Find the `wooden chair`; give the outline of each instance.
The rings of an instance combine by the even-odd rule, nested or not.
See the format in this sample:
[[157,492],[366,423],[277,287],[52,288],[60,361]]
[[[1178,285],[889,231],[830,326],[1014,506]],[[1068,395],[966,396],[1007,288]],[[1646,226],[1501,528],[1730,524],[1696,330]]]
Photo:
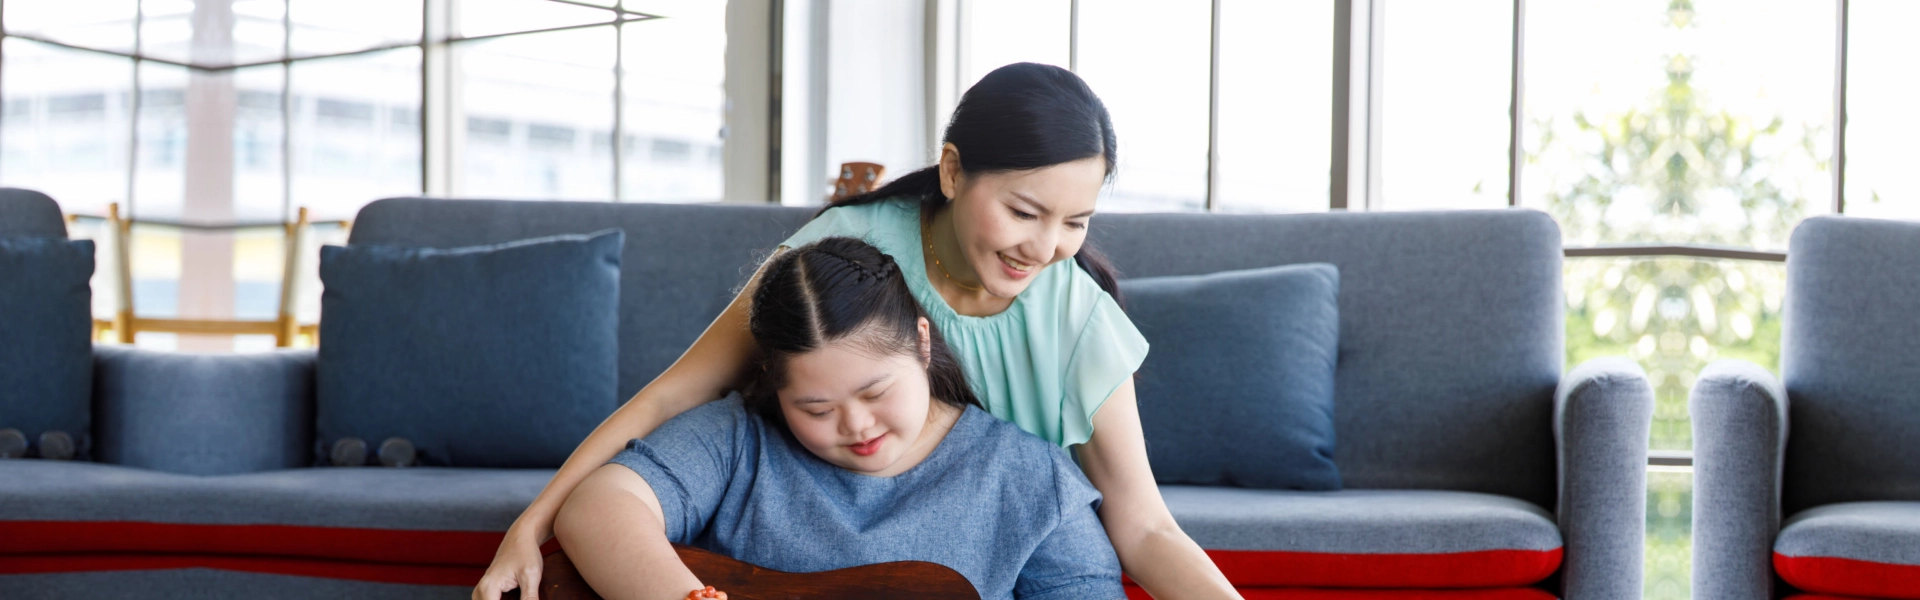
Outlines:
[[272,335],[278,347],[291,347],[302,335],[317,343],[317,325],[298,323],[297,316],[298,284],[301,266],[300,260],[311,224],[307,208],[299,208],[296,222],[285,224],[285,247],[278,317],[272,320],[219,320],[139,317],[134,308],[130,243],[132,219],[122,217],[117,203],[109,204],[106,219],[107,233],[114,245],[116,286],[115,313],[111,320],[96,319],[94,330],[96,340],[108,331],[113,332],[115,341],[131,345],[139,332],[156,332],[219,335]]
[[[675,548],[681,559],[702,582],[727,593],[730,600],[819,600],[854,598],[911,598],[929,600],[978,600],[979,596],[970,582],[953,569],[931,562],[909,561],[883,563],[815,573],[789,573],[762,568],[715,553],[675,544]],[[557,551],[545,557],[539,592],[541,600],[601,600],[562,551]],[[519,590],[504,594],[503,600],[519,600]]]

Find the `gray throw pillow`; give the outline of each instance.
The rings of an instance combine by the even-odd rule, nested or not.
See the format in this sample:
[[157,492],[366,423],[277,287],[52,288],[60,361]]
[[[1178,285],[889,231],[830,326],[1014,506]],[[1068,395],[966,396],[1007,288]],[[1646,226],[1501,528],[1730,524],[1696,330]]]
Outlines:
[[45,237],[0,237],[0,429],[18,429],[29,444],[37,446],[43,434],[53,431],[65,432],[71,438],[75,458],[90,459],[90,407],[92,387],[91,295],[89,281],[95,269],[93,241]]
[[618,229],[583,235],[562,235],[478,247],[433,249],[371,245],[322,248],[320,272],[324,286],[316,378],[316,463],[328,465],[331,446],[342,438],[358,438],[374,449],[391,436],[411,441],[417,465],[512,468],[557,468],[594,427],[617,407],[617,344],[620,260],[624,237]]
[[1334,456],[1333,392],[1338,346],[1338,270],[1332,265],[1315,263],[1215,273],[1207,275],[1132,279],[1120,282],[1130,318],[1152,346],[1135,382],[1150,463],[1159,482],[1277,489],[1334,490],[1341,486]]

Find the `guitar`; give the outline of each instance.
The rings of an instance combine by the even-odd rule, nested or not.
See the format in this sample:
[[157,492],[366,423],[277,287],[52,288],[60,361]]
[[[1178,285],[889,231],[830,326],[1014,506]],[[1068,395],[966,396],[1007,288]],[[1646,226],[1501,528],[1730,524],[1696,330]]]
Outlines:
[[880,179],[884,175],[885,167],[879,164],[867,162],[850,162],[841,164],[841,172],[834,185],[834,190],[828,203],[837,202],[846,198],[869,192],[876,188]]
[[[700,581],[727,593],[730,600],[798,600],[860,598],[913,598],[931,600],[980,600],[972,584],[956,571],[935,563],[919,561],[890,562],[814,573],[789,573],[760,567],[709,551],[675,544],[677,554]],[[561,550],[545,557],[539,595],[543,600],[601,600]],[[514,590],[503,595],[502,600],[518,600],[521,592]]]

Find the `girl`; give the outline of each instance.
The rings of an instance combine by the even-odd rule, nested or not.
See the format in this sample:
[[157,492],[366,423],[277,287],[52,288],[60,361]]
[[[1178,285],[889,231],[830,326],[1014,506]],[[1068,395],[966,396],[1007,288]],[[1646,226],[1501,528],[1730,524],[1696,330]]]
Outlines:
[[982,411],[940,335],[921,311],[893,260],[860,240],[836,236],[773,258],[761,275],[749,320],[758,363],[743,401],[734,396],[686,411],[622,452],[579,485],[556,517],[555,530],[584,577],[604,596],[612,598],[701,598],[701,584],[678,559],[668,542],[692,544],[780,571],[814,572],[895,560],[922,560],[950,566],[972,582],[982,598],[1122,599],[1119,564],[1094,512],[1100,497],[1062,450]]
[[[1084,243],[1096,199],[1117,161],[1115,136],[1105,106],[1075,74],[1057,67],[1022,62],[992,71],[964,94],[947,128],[938,163],[829,208],[782,245],[789,248],[836,235],[863,237],[894,258],[915,298],[950,343],[966,377],[989,412],[1055,444],[1074,449],[1087,478],[1105,497],[1098,514],[1127,575],[1157,598],[1238,598],[1224,576],[1174,521],[1161,498],[1148,463],[1131,377],[1146,355],[1146,342],[1119,308],[1115,275]],[[641,437],[666,420],[725,393],[738,381],[756,345],[747,332],[746,299],[737,297],[685,354],[591,434],[510,529],[473,598],[495,600],[503,590],[536,588],[542,558],[538,547],[550,536],[553,517],[572,489],[631,439]]]

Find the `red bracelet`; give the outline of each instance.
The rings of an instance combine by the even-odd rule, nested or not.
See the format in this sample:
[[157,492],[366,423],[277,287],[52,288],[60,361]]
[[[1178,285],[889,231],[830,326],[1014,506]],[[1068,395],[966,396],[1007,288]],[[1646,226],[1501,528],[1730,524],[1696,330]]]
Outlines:
[[728,595],[724,592],[716,590],[713,586],[706,586],[705,588],[693,590],[689,592],[685,600],[728,600]]

